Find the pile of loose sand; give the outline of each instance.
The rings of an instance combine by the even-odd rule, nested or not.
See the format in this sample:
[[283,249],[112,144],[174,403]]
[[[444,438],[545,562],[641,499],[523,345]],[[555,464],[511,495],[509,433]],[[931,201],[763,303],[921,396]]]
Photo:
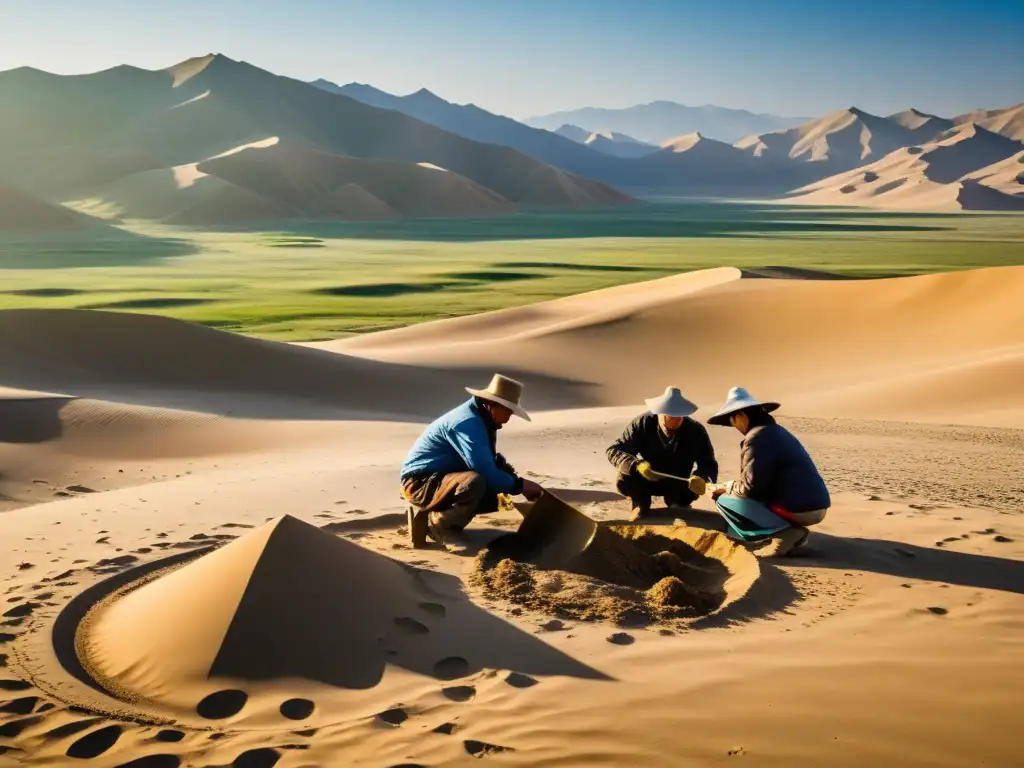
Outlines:
[[681,526],[657,529],[638,525],[599,525],[583,551],[563,558],[562,567],[551,567],[550,560],[539,566],[532,550],[517,533],[499,538],[478,555],[469,581],[486,595],[558,617],[618,623],[653,623],[701,617],[715,612],[745,594],[759,574],[758,563],[752,554],[718,532]]
[[223,690],[227,680],[252,694],[254,684],[298,680],[362,692],[380,685],[388,668],[398,667],[423,677],[449,681],[490,668],[503,668],[513,657],[521,670],[534,674],[564,674],[597,677],[596,673],[460,598],[448,578],[425,573],[287,515],[193,561],[129,584],[98,601],[74,628],[74,657],[63,662],[124,703],[148,702],[183,716],[194,710],[205,697]]

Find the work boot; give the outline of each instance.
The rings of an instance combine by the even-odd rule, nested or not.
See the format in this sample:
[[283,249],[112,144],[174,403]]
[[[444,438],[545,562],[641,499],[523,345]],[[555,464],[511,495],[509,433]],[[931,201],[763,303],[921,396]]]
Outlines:
[[429,514],[426,510],[418,509],[411,505],[407,506],[407,535],[412,548],[417,549],[425,547],[428,531],[428,522]]
[[449,552],[455,554],[466,554],[471,545],[464,533],[446,526],[443,516],[439,513],[431,513],[428,522],[428,533],[430,538],[442,546]]
[[651,509],[650,504],[643,504],[634,502],[631,513],[630,520],[637,523],[643,519],[651,517]]
[[809,537],[809,530],[802,527],[790,527],[770,537],[753,552],[758,558],[775,557],[783,557],[791,554],[806,542]]

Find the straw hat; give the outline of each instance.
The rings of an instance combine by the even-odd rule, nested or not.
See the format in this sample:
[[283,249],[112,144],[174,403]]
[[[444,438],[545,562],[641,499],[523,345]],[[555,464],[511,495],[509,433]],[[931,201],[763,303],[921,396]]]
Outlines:
[[734,387],[729,390],[726,402],[719,411],[708,419],[708,424],[729,426],[729,416],[735,412],[753,406],[762,406],[766,412],[772,412],[779,408],[780,404],[776,402],[764,402],[754,398],[744,387]]
[[531,420],[527,412],[521,407],[520,402],[524,388],[523,383],[495,373],[487,389],[479,390],[467,387],[466,391],[475,396],[491,402],[495,402],[508,408],[516,415],[527,421]]
[[660,397],[644,400],[651,413],[675,417],[689,416],[698,410],[697,406],[683,396],[679,388],[668,386]]

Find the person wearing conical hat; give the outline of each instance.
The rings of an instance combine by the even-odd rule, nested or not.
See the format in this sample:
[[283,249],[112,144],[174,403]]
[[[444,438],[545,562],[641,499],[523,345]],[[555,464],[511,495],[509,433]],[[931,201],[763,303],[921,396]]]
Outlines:
[[407,514],[409,537],[414,548],[424,546],[427,536],[451,551],[464,552],[468,546],[462,532],[478,513],[497,511],[499,494],[522,495],[531,501],[539,498],[543,491],[537,483],[519,476],[513,467],[496,449],[497,432],[515,415],[529,422],[530,417],[521,405],[524,384],[496,373],[486,389],[465,388],[471,398],[437,419],[423,431],[410,450],[400,473],[401,494],[411,505]]
[[720,410],[708,419],[709,424],[735,427],[742,435],[739,478],[712,489],[712,498],[735,536],[753,547],[759,556],[781,556],[789,553],[806,542],[809,535],[807,528],[822,521],[831,503],[829,490],[809,454],[797,438],[777,422],[771,414],[780,407],[780,403],[759,401],[742,387],[733,387]]
[[705,483],[717,481],[719,468],[711,442],[704,426],[690,417],[698,407],[683,396],[679,388],[669,386],[660,397],[646,399],[647,411],[633,419],[620,436],[606,451],[607,458],[617,471],[616,489],[630,500],[632,507],[632,519],[637,520],[650,514],[653,497],[662,497],[668,507],[687,507],[704,492]]

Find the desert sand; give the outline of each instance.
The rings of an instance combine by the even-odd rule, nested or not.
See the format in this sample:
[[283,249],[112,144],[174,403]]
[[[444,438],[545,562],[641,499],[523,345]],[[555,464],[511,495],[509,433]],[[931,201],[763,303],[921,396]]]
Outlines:
[[[1024,487],[1024,400],[1018,387],[1024,373],[1024,267],[872,280],[825,280],[803,273],[707,270],[529,306],[321,344],[275,344],[154,317],[83,311],[0,312],[0,562],[0,765],[177,766],[449,766],[477,764],[548,766],[808,765],[1013,766],[1021,761],[1016,731],[1024,686]],[[396,472],[421,426],[498,371],[524,379],[533,422],[512,421],[499,435],[499,448],[521,470],[567,503],[609,526],[623,522],[628,504],[616,494],[603,450],[648,398],[675,383],[709,416],[734,384],[784,403],[778,417],[806,443],[833,492],[834,506],[803,549],[788,559],[756,558],[725,541],[708,499],[626,538],[674,537],[704,552],[672,566],[711,603],[642,621],[564,611],[563,558],[531,572],[553,600],[528,599],[479,578],[490,544],[521,526],[523,508],[480,517],[470,530],[480,558],[407,547]],[[709,426],[725,480],[737,471],[739,434]],[[609,575],[591,561],[581,579]]]
[[855,205],[889,209],[934,210],[1024,210],[1024,187],[1017,180],[1022,170],[1019,161],[1024,155],[1021,143],[971,123],[949,129],[935,141],[895,150],[878,161],[795,190],[788,202],[817,205]]

